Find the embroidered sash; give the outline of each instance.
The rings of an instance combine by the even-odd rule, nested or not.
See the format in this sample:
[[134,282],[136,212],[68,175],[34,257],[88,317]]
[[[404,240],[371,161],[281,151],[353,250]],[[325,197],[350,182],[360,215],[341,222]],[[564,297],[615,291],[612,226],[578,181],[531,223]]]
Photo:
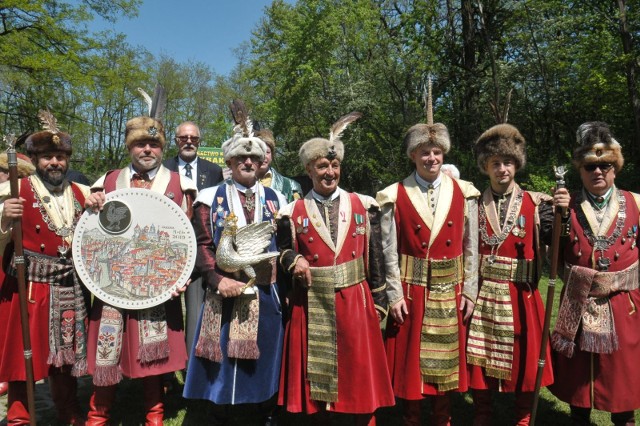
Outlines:
[[311,267],[312,285],[308,292],[308,340],[307,375],[310,382],[310,393],[311,399],[320,401],[333,402],[337,401],[338,393],[338,369],[336,323],[335,312],[335,289],[346,288],[363,282],[366,278],[363,258],[361,257],[339,265],[323,267]]
[[459,388],[459,341],[458,320],[456,300],[456,286],[462,282],[464,274],[463,256],[444,260],[416,258],[402,253],[400,261],[400,268],[401,280],[410,284],[428,287],[425,297],[425,308],[421,333],[420,352],[420,364],[423,381],[437,385],[440,392]]
[[558,314],[556,325],[551,337],[551,344],[554,349],[569,358],[573,356],[576,344],[575,340],[580,324],[582,328],[579,342],[581,350],[596,353],[611,353],[618,349],[618,340],[609,296],[615,292],[635,290],[639,284],[638,260],[632,265],[623,271],[613,272],[605,272],[575,265],[571,266],[565,265],[565,276],[566,290]]
[[[64,365],[73,365],[71,374],[76,377],[84,376],[87,370],[86,347],[86,329],[87,313],[82,290],[71,259],[63,259],[33,252],[25,249],[24,253],[26,264],[26,280],[30,281],[50,284],[49,325],[49,352],[47,363],[56,367],[60,367]],[[17,275],[14,262],[15,258],[13,258],[8,273],[13,276]]]

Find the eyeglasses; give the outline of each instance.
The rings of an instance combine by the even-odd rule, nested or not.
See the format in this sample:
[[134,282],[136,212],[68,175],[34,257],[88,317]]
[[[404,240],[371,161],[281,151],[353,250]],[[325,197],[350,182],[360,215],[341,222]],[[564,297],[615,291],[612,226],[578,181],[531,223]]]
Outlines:
[[185,136],[176,136],[176,139],[180,141],[181,142],[186,142],[190,139],[193,143],[197,143],[200,139],[200,137],[198,136],[187,135]]
[[588,172],[593,172],[597,169],[599,168],[602,173],[605,173],[609,171],[613,166],[612,164],[608,163],[598,163],[594,164],[589,164],[583,165],[584,170]]

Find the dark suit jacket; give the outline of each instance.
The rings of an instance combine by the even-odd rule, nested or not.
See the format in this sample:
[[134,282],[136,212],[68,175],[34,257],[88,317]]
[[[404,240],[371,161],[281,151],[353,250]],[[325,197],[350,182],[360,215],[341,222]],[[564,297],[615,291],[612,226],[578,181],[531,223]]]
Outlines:
[[[198,161],[197,165],[198,175],[194,180],[198,190],[217,185],[219,182],[223,181],[223,177],[222,168],[216,164],[198,157],[197,160]],[[172,171],[179,172],[178,161],[178,156],[164,160],[163,165]]]

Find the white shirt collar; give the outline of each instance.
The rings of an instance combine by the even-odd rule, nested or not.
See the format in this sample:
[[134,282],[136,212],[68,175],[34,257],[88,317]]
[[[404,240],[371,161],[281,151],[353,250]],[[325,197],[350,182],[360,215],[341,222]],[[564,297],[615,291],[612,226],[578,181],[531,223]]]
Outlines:
[[337,188],[331,195],[326,197],[319,194],[314,190],[312,188],[311,193],[312,191],[312,197],[316,200],[321,202],[323,201],[332,200],[332,201],[339,197],[341,189],[338,186]]
[[[149,180],[153,180],[157,174],[159,169],[159,166],[155,168],[146,172],[145,172],[148,176]],[[134,169],[132,164],[129,165],[130,172],[130,176],[134,176],[134,174],[139,173]]]
[[431,185],[434,188],[438,188],[441,183],[442,179],[442,173],[439,173],[437,177],[433,182],[429,182],[424,179],[416,172],[415,173],[415,178],[417,183],[421,186],[426,189],[427,188]]
[[[245,193],[248,188],[249,190],[249,188],[241,184],[234,180],[232,181],[234,185],[240,192]],[[259,182],[256,182],[250,189],[255,193],[259,192],[258,191]]]
[[184,168],[185,165],[188,164],[192,166],[192,169],[195,169],[197,165],[197,163],[198,157],[196,156],[193,161],[192,161],[188,163],[185,161],[179,156],[178,157],[178,164],[179,168]]

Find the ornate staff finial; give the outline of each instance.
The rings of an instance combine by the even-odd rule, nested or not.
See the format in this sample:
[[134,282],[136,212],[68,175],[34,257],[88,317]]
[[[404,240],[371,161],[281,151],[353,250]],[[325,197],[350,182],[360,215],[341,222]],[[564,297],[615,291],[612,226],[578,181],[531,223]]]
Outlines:
[[8,149],[13,149],[15,148],[16,138],[14,134],[12,133],[8,134],[3,136],[3,140],[6,145]]
[[564,184],[564,176],[568,171],[563,164],[562,166],[554,166],[554,171],[557,183],[561,183]]

